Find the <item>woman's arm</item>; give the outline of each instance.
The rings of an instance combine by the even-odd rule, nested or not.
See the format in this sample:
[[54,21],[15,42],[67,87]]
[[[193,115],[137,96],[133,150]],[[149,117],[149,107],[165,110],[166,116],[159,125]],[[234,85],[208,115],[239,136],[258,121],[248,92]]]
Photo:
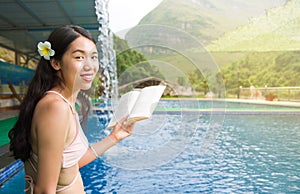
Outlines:
[[93,161],[101,155],[110,148],[126,137],[130,136],[134,127],[134,123],[129,124],[125,124],[123,123],[127,120],[127,116],[126,118],[121,119],[114,128],[112,132],[107,137],[100,141],[90,146],[88,150],[79,162],[79,166],[82,167],[88,164]]
[[34,189],[34,193],[56,193],[56,189],[60,173],[62,161],[62,156],[64,147],[67,137],[70,124],[70,107],[65,103],[60,100],[54,100],[43,102],[37,106],[34,116],[36,140],[37,142],[38,164],[38,168],[37,181]]

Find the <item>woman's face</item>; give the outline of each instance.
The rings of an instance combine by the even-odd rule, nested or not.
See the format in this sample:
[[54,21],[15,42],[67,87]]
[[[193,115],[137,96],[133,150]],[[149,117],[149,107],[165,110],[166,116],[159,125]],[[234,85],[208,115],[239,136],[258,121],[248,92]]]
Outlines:
[[62,58],[61,65],[61,71],[63,79],[67,88],[74,91],[85,90],[89,89],[95,76],[99,69],[98,54],[96,46],[92,41],[82,36],[80,36],[71,43],[69,49],[65,53]]

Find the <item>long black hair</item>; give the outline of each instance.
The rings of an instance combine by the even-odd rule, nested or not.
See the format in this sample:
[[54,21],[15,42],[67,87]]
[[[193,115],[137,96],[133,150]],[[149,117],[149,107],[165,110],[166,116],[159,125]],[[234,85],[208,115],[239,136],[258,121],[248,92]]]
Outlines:
[[[21,103],[20,108],[18,119],[15,124],[13,128],[9,131],[8,135],[10,139],[10,151],[12,151],[15,159],[20,159],[24,162],[30,157],[32,149],[31,144],[31,129],[33,114],[36,106],[38,102],[45,94],[45,92],[56,86],[63,86],[63,81],[58,75],[57,71],[50,65],[50,60],[45,60],[42,56],[36,68],[35,74],[32,79],[29,85],[26,95]],[[67,25],[53,30],[49,37],[47,41],[51,43],[51,48],[55,51],[55,55],[50,58],[52,58],[61,61],[63,55],[69,48],[71,43],[80,36],[84,36],[95,43],[95,42],[90,33],[86,30],[78,26],[71,25]],[[89,110],[85,110],[86,114],[83,115],[85,119]]]

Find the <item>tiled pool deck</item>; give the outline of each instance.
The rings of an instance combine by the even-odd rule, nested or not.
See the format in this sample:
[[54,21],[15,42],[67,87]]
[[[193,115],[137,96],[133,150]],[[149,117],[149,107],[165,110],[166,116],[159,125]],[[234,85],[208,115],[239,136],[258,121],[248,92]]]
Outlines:
[[[0,187],[7,180],[16,173],[23,168],[23,164],[20,160],[16,161],[11,155],[9,151],[9,146],[7,141],[6,144],[0,144]],[[281,102],[283,101],[276,102],[272,102],[261,100],[262,101],[256,100],[252,100],[230,99],[226,99],[226,102],[235,102],[255,104],[269,105],[273,105],[278,106],[290,108],[299,108],[295,110],[287,109],[278,112],[277,113],[275,109],[270,111],[261,110],[261,114],[281,114],[279,113],[288,114],[300,114],[300,106],[300,102]],[[0,122],[4,121],[8,121],[13,122],[13,118],[17,117],[18,113],[18,110],[0,110]],[[243,113],[248,114],[254,110],[230,110],[225,114],[234,114]],[[7,134],[3,134],[2,135],[0,131],[0,136],[7,136]],[[217,110],[210,110],[205,110],[209,112],[212,111],[219,111]],[[3,126],[0,126],[0,130],[1,130],[3,130]],[[260,113],[258,109],[255,114]],[[197,110],[200,111],[206,111],[204,110]],[[215,100],[220,100],[218,99],[212,99]],[[7,133],[7,128],[5,132]],[[222,113],[224,114],[224,110]],[[224,100],[225,99],[219,99]],[[169,100],[171,99],[166,99]]]

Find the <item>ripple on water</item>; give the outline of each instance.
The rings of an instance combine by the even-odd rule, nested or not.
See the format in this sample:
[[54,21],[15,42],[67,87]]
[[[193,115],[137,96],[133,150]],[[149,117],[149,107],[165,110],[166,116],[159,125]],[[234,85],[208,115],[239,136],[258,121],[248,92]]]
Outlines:
[[[224,124],[218,132],[218,136],[209,144],[208,151],[203,154],[199,151],[202,147],[207,127],[207,119],[203,116],[199,129],[192,139],[179,155],[164,164],[149,168],[134,170],[127,170],[120,167],[115,167],[106,162],[105,157],[99,159],[92,165],[87,168],[82,170],[87,193],[97,191],[101,193],[295,193],[300,192],[300,149],[300,133],[294,123],[298,121],[298,117],[266,116],[249,116],[245,117],[239,116],[226,116]],[[163,142],[155,141],[156,138],[152,138],[148,145],[154,149]],[[170,134],[175,135],[181,134],[177,132],[170,133],[166,130],[162,138],[168,138]],[[149,163],[154,162],[161,157],[159,154],[148,160]],[[122,161],[121,155],[118,160]],[[177,137],[179,140],[184,137]],[[131,142],[138,141],[133,139]]]

